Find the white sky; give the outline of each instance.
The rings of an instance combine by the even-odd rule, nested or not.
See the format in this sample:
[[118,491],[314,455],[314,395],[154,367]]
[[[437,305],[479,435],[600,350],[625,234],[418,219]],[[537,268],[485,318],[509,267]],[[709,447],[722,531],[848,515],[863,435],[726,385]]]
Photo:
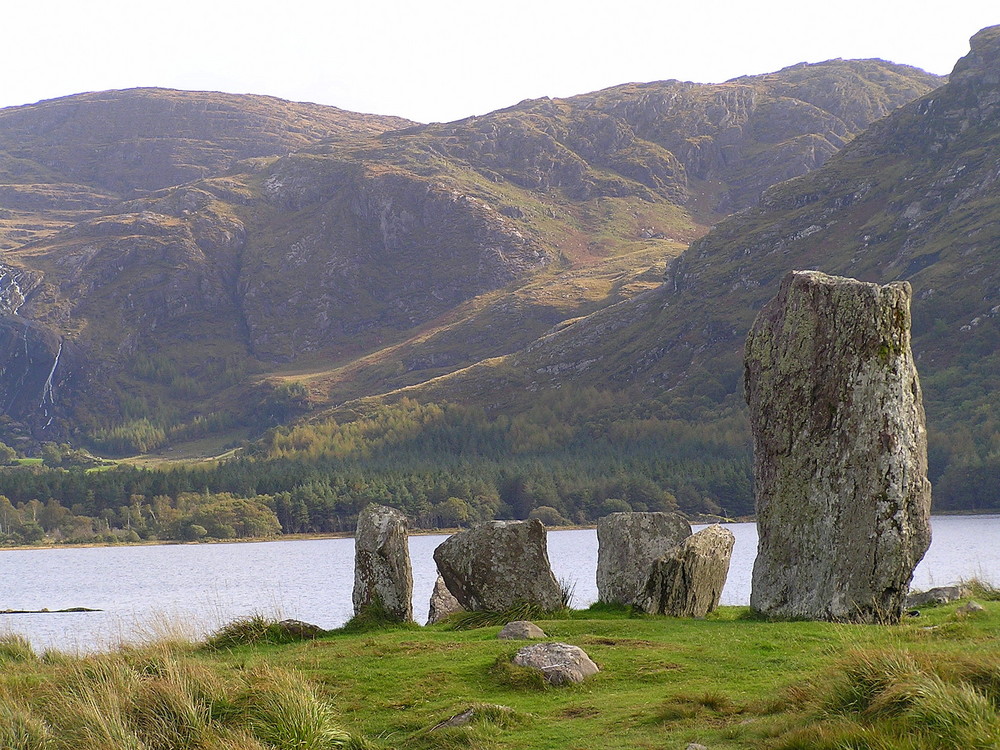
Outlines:
[[670,79],[716,82],[745,74],[769,72],[802,61],[878,57],[944,74],[968,51],[968,38],[982,27],[1000,23],[998,0],[841,0],[832,3],[803,0],[638,0],[497,0],[489,4],[472,0],[291,0],[265,3],[253,0],[14,0],[5,6],[0,34],[0,108],[81,92],[141,86],[267,94],[365,112],[399,115],[423,122],[451,120],[508,106],[527,98],[570,96],[625,82]]

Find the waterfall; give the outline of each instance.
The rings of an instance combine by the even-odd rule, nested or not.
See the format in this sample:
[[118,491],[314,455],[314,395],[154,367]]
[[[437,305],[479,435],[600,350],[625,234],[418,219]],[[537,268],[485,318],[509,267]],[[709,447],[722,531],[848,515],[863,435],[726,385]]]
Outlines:
[[47,428],[52,422],[53,418],[49,413],[46,399],[49,405],[54,405],[55,402],[53,384],[53,378],[59,363],[63,345],[62,339],[60,340],[54,360],[53,364],[43,386],[41,400],[39,407],[43,409],[44,416],[49,418],[43,428]]

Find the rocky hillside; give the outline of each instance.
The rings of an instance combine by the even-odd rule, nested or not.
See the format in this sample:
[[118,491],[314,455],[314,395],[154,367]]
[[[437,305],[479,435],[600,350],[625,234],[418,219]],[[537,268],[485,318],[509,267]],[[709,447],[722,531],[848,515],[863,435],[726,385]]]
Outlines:
[[325,106],[289,102],[270,97],[146,88],[83,94],[0,110],[0,249],[11,249],[105,209],[123,198],[225,172],[239,160],[284,154],[324,139],[345,139],[413,125],[403,118],[359,114]]
[[991,27],[972,37],[970,54],[958,62],[948,83],[871,126],[816,172],[768,189],[760,205],[725,220],[671,263],[662,287],[597,313],[542,338],[515,356],[482,365],[415,391],[432,400],[467,399],[478,393],[533,393],[552,388],[611,385],[666,404],[680,417],[709,419],[742,401],[742,344],[756,312],[775,292],[789,269],[814,269],[880,283],[903,279],[913,284],[913,347],[924,386],[931,443],[931,468],[937,507],[1000,507],[996,478],[1000,473],[1000,416],[995,395],[1000,387],[1000,192],[1000,27]]
[[308,383],[314,400],[338,400],[416,383],[492,356],[510,353],[553,325],[643,293],[658,283],[649,275],[726,212],[755,203],[764,187],[818,166],[871,120],[937,86],[939,79],[914,69],[877,61],[838,60],[715,85],[679,83],[632,84],[565,100],[530,101],[483,117],[427,126],[263,98],[146,90],[86,95],[0,111],[0,199],[7,234],[0,289],[8,314],[0,324],[4,376],[0,388],[9,415],[30,425],[36,437],[74,435],[106,449],[144,448],[213,431],[280,420],[304,401],[283,387],[251,390],[265,373]]

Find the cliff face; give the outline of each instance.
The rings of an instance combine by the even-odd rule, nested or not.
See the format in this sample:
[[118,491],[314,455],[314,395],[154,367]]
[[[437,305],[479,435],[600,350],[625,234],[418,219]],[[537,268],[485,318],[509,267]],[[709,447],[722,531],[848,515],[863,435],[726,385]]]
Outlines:
[[[337,376],[337,397],[362,395],[412,383],[515,349],[557,322],[633,296],[651,285],[637,280],[654,264],[702,233],[724,211],[753,202],[771,181],[810,169],[856,132],[866,112],[873,114],[937,85],[938,79],[916,70],[877,61],[833,61],[713,86],[674,82],[628,85],[566,100],[528,102],[482,117],[428,126],[257,97],[142,90],[85,95],[0,112],[0,241],[7,243],[6,264],[35,281],[18,314],[75,353],[67,381],[91,384],[71,399],[75,413],[62,420],[63,428],[143,419],[178,422],[216,407],[238,421],[245,418],[249,377],[293,361],[314,371],[349,366],[351,377]],[[840,80],[845,102],[836,113],[805,100],[806,92],[831,86]],[[24,417],[38,429],[49,418],[40,412]]]

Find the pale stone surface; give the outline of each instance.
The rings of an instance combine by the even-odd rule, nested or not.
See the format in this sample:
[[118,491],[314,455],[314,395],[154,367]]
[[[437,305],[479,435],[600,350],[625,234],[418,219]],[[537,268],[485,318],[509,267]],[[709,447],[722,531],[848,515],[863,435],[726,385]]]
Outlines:
[[581,648],[567,644],[554,642],[526,646],[518,651],[512,660],[515,665],[536,669],[542,672],[546,681],[554,685],[582,682],[585,678],[600,671],[597,666]]
[[359,515],[355,541],[355,579],[353,597],[355,616],[375,606],[381,607],[389,618],[402,622],[412,620],[412,597],[413,581],[407,541],[408,523],[405,515],[396,509],[370,503]]
[[680,514],[657,512],[622,512],[610,514],[599,519],[597,528],[598,544],[597,586],[601,603],[639,604],[652,563],[672,550],[691,535],[691,525]]
[[545,610],[554,611],[562,607],[562,592],[551,570],[547,550],[547,540],[544,526],[539,520],[510,522],[494,521],[453,535],[435,549],[434,559],[448,589],[465,609],[472,611],[501,611],[520,603],[536,604]]
[[977,602],[971,601],[956,609],[955,614],[959,616],[967,616],[985,612],[985,607]]
[[464,611],[461,605],[448,589],[442,577],[438,574],[431,596],[429,604],[429,612],[427,624],[434,624],[453,614]]
[[760,541],[753,573],[751,607],[770,617],[866,622],[898,620],[914,569],[930,543],[930,485],[926,477],[926,434],[920,387],[910,348],[910,285],[904,281],[881,286],[814,272],[791,272],[783,279],[779,293],[759,313],[746,342],[745,388],[754,440],[757,517]]
[[506,624],[497,635],[498,639],[507,640],[529,640],[542,639],[548,637],[540,627],[529,621],[513,621]]
[[925,591],[910,592],[906,598],[904,606],[910,608],[932,605],[941,605],[971,596],[969,587],[958,585],[951,586],[936,587]]
[[702,617],[717,608],[728,573],[735,539],[733,533],[717,524],[708,527],[689,537],[678,547],[652,564],[640,605],[646,612],[677,617]]

